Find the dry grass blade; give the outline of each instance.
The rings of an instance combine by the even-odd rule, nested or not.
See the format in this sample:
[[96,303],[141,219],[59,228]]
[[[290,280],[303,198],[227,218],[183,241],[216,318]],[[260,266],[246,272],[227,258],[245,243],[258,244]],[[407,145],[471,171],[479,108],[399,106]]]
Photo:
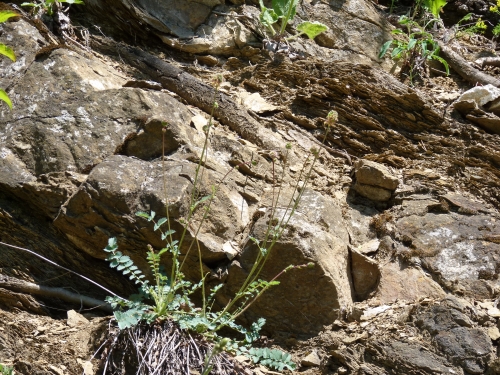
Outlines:
[[[123,330],[116,330],[115,335],[109,338],[103,352],[104,353],[101,365],[104,375],[114,375],[133,374],[138,375],[195,374],[202,373],[205,357],[210,354],[213,348],[213,344],[208,342],[201,336],[180,329],[174,322],[167,320],[160,323],[150,324],[140,324],[134,327]],[[235,363],[227,353],[223,352],[212,359],[213,368],[210,374],[217,375],[248,374],[239,363]]]

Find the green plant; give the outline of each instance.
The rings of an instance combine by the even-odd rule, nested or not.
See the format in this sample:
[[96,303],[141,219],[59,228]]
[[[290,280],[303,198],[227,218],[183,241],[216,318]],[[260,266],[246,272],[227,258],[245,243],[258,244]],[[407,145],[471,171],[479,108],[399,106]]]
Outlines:
[[0,364],[0,375],[14,375],[14,369],[13,367],[2,364]]
[[[16,61],[16,57],[14,52],[11,48],[4,44],[0,43],[0,55],[4,55],[10,59],[14,62]],[[18,14],[12,11],[0,11],[0,23],[4,23],[9,19],[13,17],[19,16]],[[0,100],[4,101],[8,105],[11,110],[12,108],[12,103],[7,93],[2,89],[0,89]]]
[[[296,7],[299,0],[272,0],[272,8],[266,8],[264,5],[263,0],[259,0],[260,6],[261,8],[260,21],[267,29],[271,36],[276,39],[284,39],[285,31],[288,22],[292,20],[296,13]],[[296,28],[300,32],[296,35],[286,39],[287,41],[305,34],[311,39],[313,39],[323,32],[328,30],[327,26],[319,22],[314,22],[306,21],[299,24]],[[281,20],[279,31],[276,31],[274,25]]]
[[465,15],[462,19],[458,21],[455,27],[457,31],[455,35],[459,38],[465,36],[470,36],[483,34],[487,31],[487,26],[485,22],[480,18],[475,22],[470,22],[474,14],[470,13]]
[[79,4],[84,4],[83,0],[40,0],[37,2],[26,2],[21,4],[21,6],[28,7],[32,7],[35,13],[41,11],[51,18],[54,14],[54,7],[56,3]]
[[[499,11],[500,5],[500,0],[497,0],[496,5],[490,7],[490,11],[498,15],[500,15],[500,9]],[[493,28],[492,32],[494,36],[498,36],[500,33],[500,23],[499,23]]]
[[390,6],[389,13],[392,14],[396,3],[397,3],[398,0],[391,0],[391,4]]
[[432,13],[435,18],[439,18],[439,15],[442,10],[443,7],[447,4],[447,0],[423,0],[423,5],[428,11]]
[[261,348],[251,348],[243,353],[251,358],[254,363],[259,363],[267,367],[275,369],[279,371],[283,371],[285,369],[294,370],[296,366],[291,359],[291,355],[282,351],[277,349]]
[[392,34],[400,38],[388,41],[382,45],[379,54],[379,58],[382,58],[392,46],[391,59],[400,64],[401,67],[400,76],[402,78],[408,77],[411,84],[413,84],[415,78],[423,76],[425,72],[426,63],[430,60],[435,60],[441,62],[445,68],[447,74],[449,74],[449,67],[447,62],[439,56],[439,46],[430,32],[426,31],[426,26],[421,26],[416,22],[406,16],[402,16],[398,22],[407,28],[406,33],[399,29],[392,30]]
[[[149,280],[130,258],[119,251],[116,238],[110,238],[107,247],[103,250],[109,254],[110,267],[115,268],[135,282],[139,287],[139,292],[128,299],[108,296],[107,300],[115,310],[114,315],[121,331],[141,329],[141,323],[149,324],[165,321],[175,322],[183,331],[199,334],[214,344],[211,351],[205,355],[204,374],[208,374],[214,356],[223,350],[238,353],[248,352],[255,341],[260,337],[259,333],[266,321],[262,317],[247,328],[236,323],[237,318],[268,289],[279,284],[278,278],[290,270],[312,267],[313,263],[298,265],[289,265],[269,281],[260,279],[259,277],[274,245],[282,237],[290,219],[295,213],[320,153],[318,149],[313,149],[304,164],[287,207],[279,216],[278,204],[282,185],[276,190],[275,165],[278,159],[278,152],[272,153],[273,189],[272,201],[267,228],[263,239],[249,238],[258,249],[254,264],[240,288],[226,305],[221,308],[215,308],[215,295],[224,285],[220,284],[206,291],[205,280],[208,274],[204,272],[200,248],[197,237],[203,224],[207,219],[219,187],[231,171],[226,173],[207,195],[201,194],[200,183],[207,157],[208,140],[214,111],[217,107],[216,94],[222,79],[218,78],[214,83],[216,88],[213,100],[213,107],[208,125],[204,128],[205,142],[195,172],[192,190],[189,196],[189,207],[186,217],[177,220],[184,228],[178,235],[172,228],[172,221],[166,207],[166,217],[157,218],[155,212],[136,212],[137,216],[145,219],[153,225],[153,230],[158,231],[166,246],[156,251],[150,244],[146,253],[151,275]],[[265,350],[251,354],[262,363],[277,368],[296,368],[288,355],[282,352]],[[201,280],[196,283],[186,280],[182,268],[193,246],[197,246]],[[219,336],[223,328],[233,330],[241,339],[229,340]],[[325,139],[330,128],[338,118],[336,112],[332,111],[327,118],[327,129]],[[162,266],[162,255],[170,255],[171,267],[168,273]],[[194,229],[194,234],[189,246],[184,246],[188,226]],[[202,296],[201,306],[196,306],[191,296],[198,291]],[[291,145],[287,145],[282,160],[286,162]],[[198,217],[196,225],[193,218],[198,211],[202,213]],[[164,174],[164,191],[166,192],[165,172]],[[287,168],[284,163],[282,168],[283,174]]]

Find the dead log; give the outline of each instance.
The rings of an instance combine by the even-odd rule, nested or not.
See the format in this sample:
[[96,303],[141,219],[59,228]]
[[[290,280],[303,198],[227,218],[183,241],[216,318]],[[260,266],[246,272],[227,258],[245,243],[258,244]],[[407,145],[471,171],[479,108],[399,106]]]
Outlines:
[[500,65],[500,58],[498,57],[485,57],[476,60],[475,63],[476,64],[482,68],[483,68],[486,66],[490,66],[499,67]]
[[69,302],[77,304],[81,304],[89,307],[98,308],[109,313],[113,312],[111,306],[107,303],[103,301],[71,292],[62,288],[49,287],[40,285],[4,275],[0,275],[0,288],[8,289],[9,290],[20,293],[26,293],[34,295],[39,295],[45,297],[57,298]]
[[451,69],[458,73],[463,79],[469,82],[474,85],[477,84],[485,85],[490,84],[500,88],[500,80],[493,77],[474,68],[463,58],[449,47],[442,42],[438,41],[441,51],[442,56],[448,63]]

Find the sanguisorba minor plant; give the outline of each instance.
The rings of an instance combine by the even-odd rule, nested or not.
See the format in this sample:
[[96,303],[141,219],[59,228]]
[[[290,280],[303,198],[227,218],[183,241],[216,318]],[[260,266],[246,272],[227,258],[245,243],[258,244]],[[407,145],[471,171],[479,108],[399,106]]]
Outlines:
[[[262,280],[259,276],[275,244],[281,238],[298,206],[319,155],[320,149],[312,150],[303,166],[285,212],[277,217],[277,207],[283,184],[273,183],[273,197],[269,223],[263,239],[249,238],[258,248],[257,257],[246,279],[231,300],[224,307],[214,308],[215,296],[223,285],[218,285],[209,290],[205,286],[205,280],[208,274],[204,274],[200,247],[197,236],[201,228],[209,217],[210,209],[219,188],[231,171],[221,178],[207,195],[201,196],[200,180],[207,157],[208,142],[214,110],[218,107],[216,99],[221,78],[216,78],[212,111],[208,124],[204,128],[205,140],[200,159],[195,171],[192,189],[189,195],[189,207],[186,217],[178,220],[184,226],[180,234],[172,229],[168,208],[168,197],[165,217],[158,218],[154,212],[137,212],[137,216],[146,219],[160,235],[166,246],[158,250],[149,245],[146,254],[152,276],[149,280],[129,257],[119,251],[116,238],[110,238],[105,250],[109,255],[107,259],[112,267],[126,275],[139,286],[139,293],[128,298],[108,297],[107,301],[112,304],[119,330],[117,335],[109,340],[103,374],[113,374],[123,370],[120,366],[127,367],[125,357],[116,358],[117,353],[132,350],[135,359],[134,370],[136,374],[164,373],[194,368],[206,375],[215,367],[215,374],[228,373],[227,358],[219,355],[225,352],[244,353],[257,362],[279,370],[296,368],[290,355],[279,350],[263,348],[252,348],[252,344],[260,337],[259,332],[266,320],[261,318],[246,328],[236,322],[237,318],[268,289],[279,284],[278,277],[291,270],[314,266],[312,264],[290,265],[270,280]],[[198,253],[201,280],[196,283],[186,280],[183,271],[184,262],[194,245]],[[180,253],[187,236],[187,227],[197,226],[186,252]],[[233,330],[240,338],[231,340],[220,335],[222,328]],[[162,267],[161,258],[168,254],[171,259],[171,268],[167,273]],[[333,110],[327,117],[327,132],[338,117]],[[202,306],[195,306],[192,296],[198,290],[202,295]],[[202,210],[202,214],[195,225],[193,218],[196,210]],[[287,155],[291,146],[287,145],[282,160],[287,160]],[[164,191],[166,195],[165,167],[163,158]],[[278,158],[277,152],[272,159],[273,170]]]
[[[16,57],[14,52],[11,48],[4,44],[0,43],[0,55],[4,55],[10,59],[14,62],[16,61]],[[10,18],[19,16],[20,15],[12,11],[0,11],[0,23],[3,23],[10,19]],[[0,89],[0,100],[4,101],[8,105],[11,110],[12,108],[12,104],[11,100],[6,92],[2,89]]]

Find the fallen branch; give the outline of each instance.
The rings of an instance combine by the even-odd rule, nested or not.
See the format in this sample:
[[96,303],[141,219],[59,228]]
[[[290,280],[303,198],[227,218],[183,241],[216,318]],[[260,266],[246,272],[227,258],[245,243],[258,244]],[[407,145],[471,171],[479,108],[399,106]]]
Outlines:
[[0,288],[8,289],[9,290],[20,293],[26,293],[34,295],[40,295],[46,297],[58,298],[65,301],[78,304],[82,304],[89,307],[99,308],[100,309],[107,312],[112,313],[113,311],[110,305],[103,301],[89,297],[74,293],[62,288],[59,288],[43,286],[33,283],[24,281],[16,278],[0,274]]
[[22,251],[27,252],[53,265],[66,271],[76,275],[88,282],[100,288],[114,296],[123,299],[123,298],[119,296],[110,290],[104,287],[91,279],[72,270],[62,266],[49,259],[44,257],[33,251],[25,248],[1,242],[0,241],[0,245],[6,246],[15,249]]
[[485,58],[480,58],[475,61],[475,65],[476,64],[482,68],[483,68],[486,66],[490,66],[499,67],[500,65],[500,58],[498,57],[483,57]]
[[473,84],[473,85],[478,84],[485,85],[490,84],[500,88],[500,80],[493,77],[474,68],[463,58],[449,47],[442,42],[438,41],[439,46],[441,50],[442,57],[446,60],[451,68],[456,72],[465,80]]

